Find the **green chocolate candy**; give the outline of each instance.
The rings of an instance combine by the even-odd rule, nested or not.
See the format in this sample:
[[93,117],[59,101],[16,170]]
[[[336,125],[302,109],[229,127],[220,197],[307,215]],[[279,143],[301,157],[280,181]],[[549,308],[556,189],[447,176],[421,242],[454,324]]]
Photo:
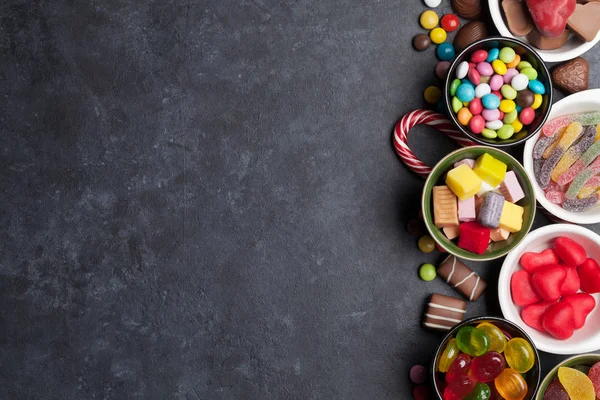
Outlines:
[[520,71],[526,68],[532,68],[532,64],[526,61],[522,61],[517,65],[517,69]]
[[508,139],[513,136],[514,132],[514,128],[513,126],[508,124],[504,124],[499,130],[498,128],[497,134],[498,138],[504,140]]
[[517,91],[511,86],[507,84],[504,84],[501,88],[501,92],[504,98],[507,99],[512,100],[516,99],[517,95]]
[[463,109],[463,104],[457,97],[453,97],[452,102],[452,108],[454,112],[454,113],[458,113],[458,110],[459,112],[462,107]]
[[522,69],[520,72],[523,74],[527,76],[530,81],[533,80],[537,79],[538,75],[538,72],[534,68],[529,67]]
[[496,131],[493,130],[488,128],[484,128],[481,133],[483,137],[487,138],[488,139],[493,139],[497,138],[497,134]]
[[461,80],[457,79],[455,79],[451,82],[450,89],[450,94],[451,96],[455,96],[457,89],[460,85],[462,83]]
[[506,124],[510,124],[516,120],[518,116],[518,113],[516,109],[509,113],[506,113],[503,119],[503,122]]

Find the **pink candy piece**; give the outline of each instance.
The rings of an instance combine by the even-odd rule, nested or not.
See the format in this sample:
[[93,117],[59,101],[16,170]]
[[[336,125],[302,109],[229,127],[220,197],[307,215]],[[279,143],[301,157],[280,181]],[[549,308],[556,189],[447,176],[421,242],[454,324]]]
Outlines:
[[471,118],[471,119],[469,123],[469,127],[472,132],[476,134],[478,134],[482,132],[485,127],[485,122],[484,118],[480,115],[476,115]]
[[463,164],[465,164],[471,168],[471,169],[473,168],[475,164],[475,160],[466,158],[455,163],[454,166],[455,168]]
[[533,108],[529,107],[524,109],[523,109],[519,115],[519,119],[522,124],[525,125],[530,125],[533,121],[535,118],[535,111]]
[[500,89],[504,83],[503,77],[500,75],[493,75],[489,83],[491,89],[495,91],[500,90]]
[[510,84],[514,76],[518,75],[520,73],[514,68],[509,68],[506,73],[503,77],[503,80],[505,84]]
[[483,118],[487,121],[495,121],[500,119],[500,111],[497,109],[489,110],[491,109],[483,109],[482,114]]
[[460,222],[464,222],[473,221],[476,219],[475,200],[475,196],[468,199],[463,201],[459,200],[458,203],[458,218]]
[[480,75],[483,76],[492,76],[494,72],[492,67],[489,63],[485,62],[482,62],[478,63],[476,68]]
[[482,102],[480,98],[474,98],[469,104],[469,109],[472,114],[476,116],[481,114],[483,110],[483,107]]
[[513,170],[506,173],[503,183],[501,182],[499,190],[506,200],[510,202],[515,203],[525,197],[524,193]]
[[553,136],[561,128],[566,126],[570,124],[572,120],[572,117],[567,115],[568,116],[563,116],[555,118],[549,121],[543,126],[542,131],[545,136]]
[[467,76],[469,80],[470,81],[475,85],[479,85],[480,81],[481,83],[481,78],[479,72],[475,69],[470,69]]
[[554,204],[561,205],[566,199],[565,193],[564,192],[556,191],[548,191],[544,193],[547,200]]

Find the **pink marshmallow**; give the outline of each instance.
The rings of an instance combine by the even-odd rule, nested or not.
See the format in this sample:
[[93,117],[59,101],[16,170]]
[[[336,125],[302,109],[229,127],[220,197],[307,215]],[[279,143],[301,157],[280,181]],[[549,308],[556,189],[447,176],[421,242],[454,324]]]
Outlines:
[[515,203],[525,197],[524,193],[515,175],[514,171],[508,171],[505,176],[504,181],[500,185],[500,193],[504,196],[506,200],[510,202]]
[[464,200],[458,200],[458,218],[460,222],[467,222],[476,220],[475,200],[475,196],[473,196],[468,199]]

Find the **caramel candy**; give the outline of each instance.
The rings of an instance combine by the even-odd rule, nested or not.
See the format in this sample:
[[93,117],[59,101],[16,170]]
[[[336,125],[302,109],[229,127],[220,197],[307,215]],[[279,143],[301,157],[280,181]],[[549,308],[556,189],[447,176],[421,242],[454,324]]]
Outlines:
[[459,52],[463,50],[468,46],[478,40],[483,39],[488,35],[487,26],[483,22],[479,21],[472,21],[463,26],[457,33],[455,37],[453,42],[455,49]]
[[466,313],[466,302],[456,298],[434,293],[431,297],[425,312],[423,323],[424,327],[436,330],[447,331],[457,324],[463,321]]
[[574,12],[569,18],[567,22],[568,27],[581,39],[587,42],[593,41],[600,30],[600,2],[593,1],[583,5],[581,4],[577,4]]
[[455,194],[450,190],[448,186],[442,185],[444,186],[433,186],[434,224],[439,228],[454,226],[459,226],[458,215],[457,198]]
[[560,36],[553,38],[543,36],[535,27],[527,36],[527,40],[535,47],[542,50],[550,50],[557,49],[563,46],[567,41],[570,33],[569,29],[565,29],[565,30]]
[[533,21],[525,3],[519,0],[503,0],[502,5],[509,29],[515,36],[526,36],[534,27]]
[[589,64],[583,57],[578,57],[558,66],[552,71],[552,80],[556,88],[557,88],[564,92],[571,94],[588,89],[589,71]]
[[457,15],[463,18],[471,20],[475,20],[480,18],[482,14],[482,0],[452,0],[451,4],[452,8]]
[[482,280],[478,274],[473,271],[453,255],[449,255],[439,266],[437,272],[446,282],[470,301],[476,301],[481,295],[487,286],[485,281]]

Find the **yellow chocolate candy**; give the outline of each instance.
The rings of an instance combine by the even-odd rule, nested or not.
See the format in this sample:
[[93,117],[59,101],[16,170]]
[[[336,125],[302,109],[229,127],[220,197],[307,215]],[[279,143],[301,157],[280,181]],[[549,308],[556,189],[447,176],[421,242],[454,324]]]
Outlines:
[[433,11],[431,10],[427,10],[422,13],[420,17],[420,22],[421,26],[425,29],[432,29],[436,27],[438,25],[439,19],[438,15]]
[[476,174],[473,171],[467,164],[461,164],[461,165],[449,171],[446,177],[445,183],[460,200],[465,200],[470,198],[476,194],[480,190],[482,183],[481,178]]
[[507,67],[505,63],[498,59],[497,59],[492,62],[493,71],[494,70],[497,74],[501,75],[505,75],[507,72]]
[[524,209],[521,206],[505,201],[503,207],[499,225],[499,227],[508,231],[512,233],[520,231],[522,227]]
[[531,107],[532,108],[535,110],[536,109],[537,109],[541,106],[543,99],[542,95],[540,94],[534,94],[534,101]]
[[496,159],[488,153],[485,153],[476,160],[473,170],[480,178],[491,186],[494,187],[498,186],[504,179],[506,174],[507,165],[501,161]]
[[515,134],[521,131],[523,127],[523,124],[518,120],[520,119],[516,119],[510,124],[513,126]]

